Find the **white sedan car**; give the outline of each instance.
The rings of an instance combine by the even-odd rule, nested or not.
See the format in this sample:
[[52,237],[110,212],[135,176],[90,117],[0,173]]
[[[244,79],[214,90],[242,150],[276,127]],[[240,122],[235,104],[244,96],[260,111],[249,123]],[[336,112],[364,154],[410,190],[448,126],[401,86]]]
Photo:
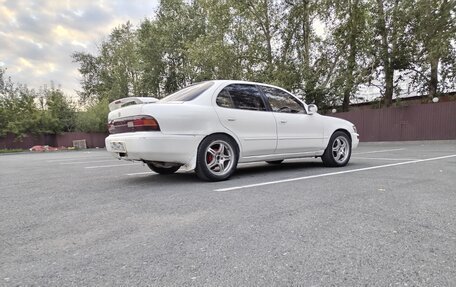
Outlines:
[[199,177],[205,180],[215,181],[228,179],[234,172],[238,163],[265,161],[271,164],[279,164],[285,159],[309,157],[320,157],[325,165],[334,167],[345,166],[349,161],[352,148],[356,148],[359,141],[355,125],[345,120],[319,115],[315,105],[308,105],[284,89],[270,85],[250,82],[225,80],[216,80],[195,84],[159,100],[152,98],[126,98],[111,103],[108,121],[110,134],[106,139],[106,149],[117,158],[144,162],[155,172],[162,174],[172,174],[182,167],[188,170],[194,170]]

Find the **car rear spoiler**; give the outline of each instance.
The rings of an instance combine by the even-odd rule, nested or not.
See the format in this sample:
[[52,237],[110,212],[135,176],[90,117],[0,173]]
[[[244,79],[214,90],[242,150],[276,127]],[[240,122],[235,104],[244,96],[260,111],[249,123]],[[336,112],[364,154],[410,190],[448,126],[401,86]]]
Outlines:
[[142,104],[154,103],[158,101],[158,99],[153,97],[126,97],[128,98],[124,98],[117,100],[114,101],[109,104],[109,111],[113,111],[120,108],[131,105]]

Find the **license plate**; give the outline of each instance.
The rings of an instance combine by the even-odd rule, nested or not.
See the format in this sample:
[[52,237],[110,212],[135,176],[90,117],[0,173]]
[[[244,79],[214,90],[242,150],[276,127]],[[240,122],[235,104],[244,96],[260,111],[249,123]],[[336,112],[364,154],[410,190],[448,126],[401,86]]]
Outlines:
[[123,142],[110,142],[110,146],[112,151],[115,152],[124,152],[125,154],[126,150],[125,143]]

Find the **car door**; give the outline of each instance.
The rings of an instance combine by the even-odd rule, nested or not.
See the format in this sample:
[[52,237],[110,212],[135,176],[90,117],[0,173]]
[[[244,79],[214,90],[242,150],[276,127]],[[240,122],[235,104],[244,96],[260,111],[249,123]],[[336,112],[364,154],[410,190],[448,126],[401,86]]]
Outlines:
[[276,151],[277,154],[312,152],[324,149],[323,140],[324,130],[323,123],[319,120],[318,115],[311,115],[307,114],[304,104],[286,91],[277,88],[266,86],[259,86],[266,97],[275,117],[277,124],[278,141]]
[[248,84],[231,84],[223,88],[217,96],[216,101],[215,108],[222,124],[239,138],[241,145],[241,157],[252,157],[264,155],[273,154],[275,150],[277,142],[277,131],[275,118],[267,108],[261,93],[256,85]]

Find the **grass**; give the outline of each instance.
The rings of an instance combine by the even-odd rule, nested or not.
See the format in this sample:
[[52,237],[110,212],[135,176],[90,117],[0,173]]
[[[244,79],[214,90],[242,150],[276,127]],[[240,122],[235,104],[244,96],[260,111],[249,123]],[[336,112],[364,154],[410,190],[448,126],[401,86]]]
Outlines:
[[22,152],[25,150],[21,149],[0,149],[0,154],[5,153],[13,153]]

